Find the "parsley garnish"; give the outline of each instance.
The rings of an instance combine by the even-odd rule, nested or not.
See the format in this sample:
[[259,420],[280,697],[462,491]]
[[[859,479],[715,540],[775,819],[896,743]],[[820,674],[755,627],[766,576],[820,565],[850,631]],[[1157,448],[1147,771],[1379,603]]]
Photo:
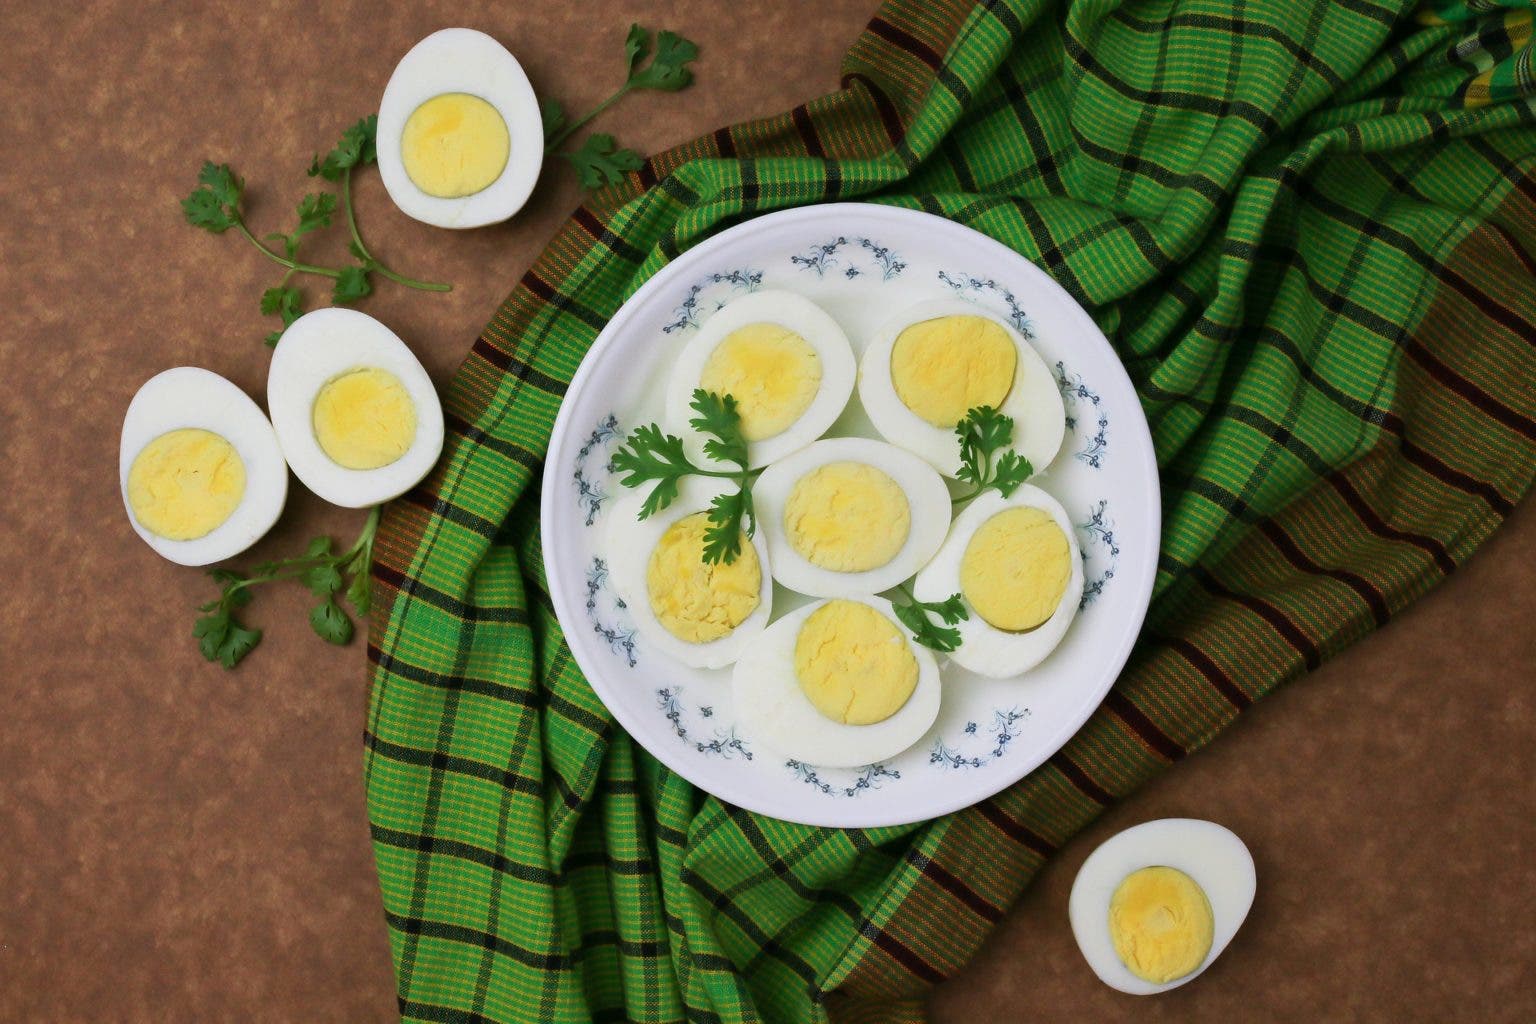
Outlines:
[[202,614],[194,624],[193,633],[205,658],[232,668],[260,643],[263,631],[246,627],[236,615],[251,601],[253,586],[284,580],[299,580],[319,601],[309,615],[312,630],[326,642],[343,646],[350,641],[354,633],[353,622],[340,604],[339,595],[344,595],[359,615],[367,613],[369,605],[368,568],[381,510],[375,506],[354,546],[340,553],[333,552],[331,538],[323,536],[313,539],[302,556],[259,564],[248,577],[229,569],[212,569],[209,574],[221,587],[220,597],[199,607]]
[[[287,269],[278,285],[263,292],[260,305],[263,315],[278,315],[283,327],[265,336],[266,344],[274,345],[289,325],[303,313],[303,292],[289,283],[295,274],[311,274],[333,280],[332,303],[346,305],[371,293],[370,275],[375,272],[397,283],[420,290],[446,292],[452,285],[421,281],[398,274],[370,254],[358,231],[350,187],[353,169],[376,162],[376,117],[371,115],[348,128],[336,146],[323,158],[315,157],[308,173],[339,184],[341,193],[321,192],[306,194],[297,205],[297,225],[289,233],[272,232],[259,239],[246,226],[242,205],[245,183],[225,164],[205,163],[199,175],[197,188],[180,204],[188,223],[218,235],[234,228],[267,257]],[[349,250],[358,263],[340,268],[303,262],[298,254],[304,237],[330,226],[338,209],[343,213],[351,236]]]
[[[911,631],[916,642],[941,653],[952,652],[960,646],[961,638],[959,630],[953,626],[969,617],[960,594],[956,593],[941,602],[919,602],[905,585],[898,588],[907,600],[906,604],[893,604],[893,609],[898,619]],[[937,615],[946,625],[940,626],[929,618],[930,614]]]
[[754,474],[748,467],[748,447],[740,429],[740,418],[734,397],[695,389],[689,406],[697,415],[689,421],[692,427],[711,438],[704,445],[705,454],[713,461],[736,464],[730,471],[701,468],[690,461],[681,438],[666,434],[654,423],[636,428],[612,457],[611,467],[625,487],[637,488],[650,481],[655,484],[644,500],[638,518],[643,520],[668,507],[677,497],[681,479],[691,475],[729,479],[737,482],[737,491],[716,495],[707,514],[711,526],[705,531],[703,559],[709,563],[732,563],[740,553],[741,535],[754,536],[755,518],[750,487]]
[[698,57],[698,45],[678,34],[667,30],[658,31],[653,40],[651,31],[633,23],[625,40],[626,81],[620,88],[578,119],[568,120],[558,102],[547,98],[541,102],[541,114],[546,141],[545,152],[562,156],[574,165],[583,186],[593,188],[622,181],[623,173],[639,169],[643,159],[632,150],[618,147],[611,134],[593,134],[576,150],[560,152],[559,148],[573,133],[631,92],[646,90],[673,92],[685,88],[694,80],[689,65]]
[[[955,432],[959,439],[961,464],[955,479],[974,485],[972,490],[954,499],[955,504],[967,502],[988,489],[995,489],[1007,498],[1034,473],[1031,463],[1009,447],[1012,441],[1013,419],[988,406],[972,408],[957,426]],[[994,462],[993,457],[1001,449],[1002,453]]]

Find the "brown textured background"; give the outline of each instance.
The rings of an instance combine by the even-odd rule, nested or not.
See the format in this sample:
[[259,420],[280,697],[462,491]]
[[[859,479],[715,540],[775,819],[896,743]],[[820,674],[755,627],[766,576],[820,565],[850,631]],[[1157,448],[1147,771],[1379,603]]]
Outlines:
[[[248,214],[258,232],[287,227],[309,157],[375,104],[394,62],[421,35],[453,23],[484,28],[513,48],[539,89],[582,109],[615,81],[624,30],[632,19],[682,29],[703,44],[697,87],[677,96],[638,95],[598,125],[640,150],[655,150],[728,122],[773,113],[836,87],[838,57],[871,11],[871,0],[745,4],[584,2],[281,5],[237,2],[151,5],[117,2],[7,4],[0,30],[0,556],[0,1021],[99,1020],[383,1021],[394,1017],[392,974],[365,824],[361,778],[365,673],[361,648],[331,649],[309,634],[298,588],[260,594],[249,616],[268,631],[262,647],[234,674],[200,661],[189,635],[194,606],[211,595],[205,576],[160,560],[130,532],[116,488],[117,428],[132,391],[157,370],[184,362],[216,369],[260,398],[268,359],[256,299],[277,273],[239,238],[204,235],[182,224],[177,207],[204,156],[232,162],[249,181]],[[1530,691],[1536,651],[1536,513],[1526,507],[1465,571],[1381,634],[1250,712],[1230,733],[1105,818],[1049,866],[972,968],[935,997],[937,1020],[1535,1020],[1532,860],[1536,847],[1536,711]],[[1096,843],[1119,828],[1169,813],[1208,817],[1232,826],[1253,848],[1260,875],[1258,903],[1232,948],[1197,984],[1141,1001],[1102,988],[1074,950],[1064,906],[1074,870]],[[511,224],[461,235],[427,228],[397,214],[371,171],[358,184],[359,217],[370,245],[399,271],[456,283],[449,297],[383,287],[363,308],[393,325],[444,383],[486,319],[579,195],[566,168],[551,165],[531,205]],[[295,485],[283,521],[251,559],[290,553],[318,529],[351,538],[362,516],[324,506]],[[336,231],[314,255],[341,255]]]

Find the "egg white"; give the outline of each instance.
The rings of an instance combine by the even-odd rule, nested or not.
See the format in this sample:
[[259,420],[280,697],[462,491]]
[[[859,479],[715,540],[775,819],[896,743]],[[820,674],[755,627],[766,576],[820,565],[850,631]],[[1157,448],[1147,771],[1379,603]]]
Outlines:
[[[444,228],[472,228],[505,221],[523,206],[537,181],[543,160],[544,134],[536,96],[520,64],[505,47],[487,34],[466,28],[449,28],[432,33],[414,46],[398,63],[381,97],[377,126],[377,161],[386,190],[402,212],[419,221]],[[405,170],[400,144],[407,119],[422,103],[447,92],[475,95],[495,108],[507,126],[510,142],[508,161],[500,176],[483,191],[459,198],[435,197],[417,187]]]
[[[1126,830],[1103,842],[1080,867],[1072,888],[1068,908],[1072,930],[1082,953],[1097,976],[1109,987],[1133,995],[1154,994],[1184,985],[1199,975],[1226,949],[1251,909],[1256,890],[1256,874],[1252,857],[1242,840],[1224,826],[1198,819],[1174,818],[1150,821]],[[1143,980],[1129,970],[1116,953],[1109,927],[1109,908],[1114,892],[1129,874],[1149,866],[1173,867],[1190,877],[1205,893],[1212,909],[1214,929],[1211,949],[1202,964],[1186,976],[1160,985]]]
[[862,356],[857,380],[862,405],[877,430],[889,441],[915,452],[947,477],[954,477],[961,465],[959,442],[953,426],[938,428],[909,409],[897,394],[891,375],[891,356],[897,338],[908,326],[947,316],[979,316],[991,320],[1004,330],[1017,349],[1015,379],[998,410],[1014,420],[1012,449],[1028,459],[1036,473],[1044,472],[1060,451],[1065,432],[1065,407],[1054,376],[1036,351],[1012,325],[977,306],[957,298],[925,302],[906,309],[878,331]]
[[668,380],[665,415],[668,432],[682,437],[691,456],[708,464],[703,452],[704,438],[688,424],[697,415],[689,406],[708,359],[719,343],[738,328],[757,323],[775,323],[799,335],[814,349],[821,363],[821,382],[817,393],[802,415],[779,434],[749,443],[750,467],[757,468],[799,449],[822,436],[848,405],[857,377],[857,364],[845,333],[833,318],[813,302],[793,293],[781,291],[759,291],[733,300],[710,317],[676,357]]
[[[951,498],[942,477],[924,461],[909,452],[883,442],[862,438],[832,438],[818,441],[766,468],[752,489],[760,530],[765,532],[774,555],[774,578],[787,588],[812,597],[852,597],[884,591],[909,578],[928,562],[943,542],[951,520]],[[903,547],[885,565],[862,572],[841,572],[817,566],[794,549],[786,533],[783,516],[786,503],[799,480],[823,465],[836,462],[864,463],[880,470],[892,479],[908,498],[910,529]],[[882,524],[870,523],[870,530],[883,529]]]
[[665,509],[644,520],[637,518],[649,486],[625,493],[614,502],[608,515],[607,532],[609,579],[615,594],[624,602],[637,629],[652,646],[684,665],[701,668],[720,668],[735,662],[749,643],[767,627],[772,609],[772,566],[761,528],[750,541],[757,555],[761,573],[758,607],[729,634],[703,644],[690,643],[675,637],[657,618],[648,599],[647,572],[651,556],[666,530],[682,518],[708,509],[713,498],[725,488],[697,476],[682,481],[677,498]]
[[[273,353],[268,376],[267,394],[272,423],[290,468],[304,485],[327,502],[346,507],[367,507],[395,498],[425,477],[439,457],[445,437],[441,403],[427,373],[402,340],[380,321],[355,310],[332,307],[311,311],[295,321],[284,332]],[[412,446],[395,462],[373,469],[350,469],[333,462],[320,446],[313,429],[313,407],[320,389],[336,376],[358,368],[379,368],[398,378],[415,407],[417,426]]]
[[1078,609],[1084,583],[1081,552],[1072,522],[1060,504],[1042,489],[1025,483],[1007,498],[995,490],[986,491],[956,516],[944,543],[912,585],[915,598],[922,601],[938,601],[960,592],[960,568],[966,548],[979,527],[1003,510],[1014,507],[1031,507],[1045,510],[1063,531],[1069,544],[1070,578],[1055,613],[1040,626],[1025,632],[1003,631],[989,624],[966,602],[969,618],[957,624],[961,639],[960,647],[948,655],[954,662],[979,674],[1000,678],[1018,676],[1042,662],[1060,642]]
[[807,618],[828,602],[821,601],[796,609],[770,625],[743,653],[732,674],[733,697],[743,733],[791,759],[821,767],[860,767],[889,759],[917,743],[929,731],[938,714],[941,692],[940,672],[931,651],[914,643],[894,614],[890,602],[875,596],[853,598],[881,613],[897,627],[918,662],[918,681],[906,703],[889,719],[868,725],[847,725],[822,715],[804,694],[795,674],[794,659],[797,637]]
[[[120,487],[131,524],[140,537],[159,554],[173,562],[190,566],[204,565],[235,556],[250,547],[274,525],[284,507],[288,482],[287,467],[271,422],[251,398],[224,377],[197,367],[178,367],[161,372],[144,384],[131,401],[124,418],[120,443]],[[203,429],[223,437],[237,452],[245,469],[245,491],[238,505],[224,522],[204,536],[188,540],[171,540],[154,534],[137,522],[128,495],[128,476],[134,460],[149,443],[167,432],[185,428]]]

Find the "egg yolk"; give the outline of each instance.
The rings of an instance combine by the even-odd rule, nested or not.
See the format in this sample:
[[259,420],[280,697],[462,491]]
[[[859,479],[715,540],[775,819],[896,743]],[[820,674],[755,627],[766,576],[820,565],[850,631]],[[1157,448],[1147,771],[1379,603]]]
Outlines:
[[1116,889],[1110,901],[1109,924],[1115,952],[1136,977],[1160,985],[1188,975],[1203,963],[1212,946],[1214,926],[1212,909],[1205,893],[1191,877],[1172,867],[1156,866],[1139,869],[1126,877]]
[[762,575],[756,549],[743,538],[742,548],[733,562],[706,563],[703,557],[705,532],[710,526],[707,513],[700,512],[679,519],[664,532],[649,559],[646,578],[649,602],[656,619],[674,636],[687,643],[703,644],[724,637],[746,620],[759,606]]
[[494,106],[482,98],[464,93],[447,93],[433,97],[416,108],[405,122],[401,140],[402,163],[409,178],[422,191],[437,198],[460,198],[480,192],[496,181],[506,168],[511,147],[506,122]]
[[794,656],[795,674],[804,695],[820,713],[832,720],[850,725],[870,725],[892,717],[906,703],[915,688],[919,668],[902,632],[884,615],[860,601],[831,600],[808,617],[797,635]]
[[350,370],[331,379],[319,390],[312,409],[313,430],[320,447],[333,462],[347,469],[360,470],[376,469],[393,463],[410,449],[415,440],[417,421],[414,403],[402,383],[394,374],[379,368],[366,367]]
[[1018,631],[1033,629],[1051,618],[1059,605],[1071,575],[1071,551],[1066,536],[1053,517],[1040,508],[1012,507],[993,515],[976,530],[965,549],[959,570],[962,594],[983,620],[999,630]]
[[128,477],[128,496],[133,515],[144,528],[165,539],[177,541],[191,540],[207,535],[226,521],[242,501],[246,483],[245,467],[237,451],[224,437],[204,429],[182,428],[158,436],[140,451],[131,465]]
[[841,572],[864,572],[886,565],[903,548],[910,530],[910,509],[906,495],[891,477],[873,465],[844,461],[824,464],[799,479],[791,490],[783,511],[784,530],[792,548],[808,561],[821,568]]
[[706,391],[733,396],[737,404],[743,437],[749,441],[763,440],[781,433],[803,415],[820,389],[823,368],[817,352],[803,337],[782,326],[770,323],[748,324],[725,337],[713,350],[704,364],[699,386]]
[[895,392],[906,407],[933,426],[948,430],[953,429],[971,409],[981,406],[1000,407],[1013,385],[1017,362],[1017,348],[1007,332],[994,321],[981,316],[950,315],[916,323],[899,333],[892,350],[890,372]]

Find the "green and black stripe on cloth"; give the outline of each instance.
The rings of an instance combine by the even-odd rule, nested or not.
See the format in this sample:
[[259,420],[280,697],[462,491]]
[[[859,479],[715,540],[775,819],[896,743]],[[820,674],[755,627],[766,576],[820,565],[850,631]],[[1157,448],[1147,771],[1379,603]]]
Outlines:
[[[376,549],[367,748],[368,803],[404,1017],[429,1021],[919,1020],[926,988],[960,968],[1051,852],[1108,805],[1211,739],[1254,701],[1378,627],[1466,560],[1530,487],[1536,463],[1536,146],[1529,8],[1444,0],[1418,11],[1390,1],[967,3],[891,0],[846,54],[842,90],[775,118],[726,128],[660,155],[575,214],[496,313],[451,385],[447,454],[427,484],[390,507]],[[707,798],[640,751],[610,718],[572,662],[545,591],[537,522],[541,461],[563,389],[597,332],[636,286],[701,238],[763,210],[854,197],[927,210],[975,227],[1037,262],[1088,308],[1124,358],[1152,424],[1163,482],[1165,533],[1151,618],[1126,673],[1086,727],[1042,768],[991,801],[923,826],[868,831],[813,829],[760,818]]]

